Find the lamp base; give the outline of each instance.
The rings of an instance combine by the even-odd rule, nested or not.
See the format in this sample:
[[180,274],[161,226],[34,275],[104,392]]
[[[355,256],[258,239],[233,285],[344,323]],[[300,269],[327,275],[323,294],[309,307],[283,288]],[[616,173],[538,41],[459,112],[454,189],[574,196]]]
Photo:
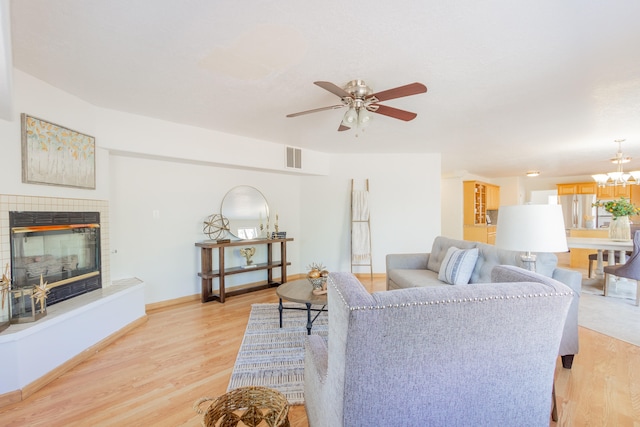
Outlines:
[[527,252],[526,254],[521,255],[521,259],[524,264],[528,270],[535,272],[536,272],[536,256],[535,254],[531,254],[531,252]]

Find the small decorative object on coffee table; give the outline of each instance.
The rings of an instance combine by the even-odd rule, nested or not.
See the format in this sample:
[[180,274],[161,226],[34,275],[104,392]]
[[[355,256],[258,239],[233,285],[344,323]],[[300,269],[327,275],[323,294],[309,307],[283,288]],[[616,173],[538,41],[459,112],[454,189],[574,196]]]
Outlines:
[[327,293],[326,287],[326,283],[329,273],[326,268],[322,263],[312,263],[307,267],[309,270],[307,277],[313,287],[312,293],[315,295],[322,295]]

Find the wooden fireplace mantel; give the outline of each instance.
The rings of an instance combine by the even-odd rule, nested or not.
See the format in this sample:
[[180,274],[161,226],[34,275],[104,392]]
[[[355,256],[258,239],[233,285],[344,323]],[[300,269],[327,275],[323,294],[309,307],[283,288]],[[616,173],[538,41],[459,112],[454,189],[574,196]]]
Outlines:
[[[201,248],[201,272],[197,274],[201,279],[201,299],[202,303],[214,300],[224,303],[227,296],[232,296],[277,286],[287,281],[287,266],[292,263],[286,261],[286,243],[295,240],[291,238],[284,238],[282,239],[254,239],[234,241],[223,243],[218,243],[213,240],[209,240],[196,243],[196,246]],[[250,269],[241,267],[225,267],[225,247],[250,246],[251,245],[267,245],[267,263],[258,263]],[[261,270],[267,270],[267,283],[230,291],[225,291],[225,277],[229,275],[251,272]],[[272,245],[279,242],[281,258],[278,262],[273,260]],[[273,271],[276,267],[281,269],[281,282],[273,282]],[[213,270],[213,249],[218,250],[218,270]],[[218,278],[219,288],[218,294],[213,293],[213,278]]]

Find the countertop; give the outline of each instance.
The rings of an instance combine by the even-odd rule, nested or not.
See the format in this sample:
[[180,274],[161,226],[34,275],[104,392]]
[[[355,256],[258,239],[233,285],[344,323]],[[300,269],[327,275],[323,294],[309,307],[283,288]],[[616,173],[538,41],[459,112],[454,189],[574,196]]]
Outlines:
[[573,228],[569,228],[569,230],[573,230],[598,231],[607,231],[608,229],[608,227],[593,228],[577,227],[571,227]]
[[574,237],[567,237],[567,244],[569,248],[580,248],[589,249],[608,250],[629,251],[633,250],[633,241],[631,240],[619,241],[606,238],[575,237]]

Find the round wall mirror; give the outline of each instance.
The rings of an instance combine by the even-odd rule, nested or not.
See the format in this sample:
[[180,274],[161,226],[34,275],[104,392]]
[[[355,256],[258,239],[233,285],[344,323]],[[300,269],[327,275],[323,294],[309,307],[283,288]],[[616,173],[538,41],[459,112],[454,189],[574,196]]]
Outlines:
[[254,187],[242,185],[233,188],[224,196],[221,206],[221,214],[229,220],[229,232],[238,239],[252,239],[265,237],[266,227],[269,215],[269,209],[267,201],[263,194]]

